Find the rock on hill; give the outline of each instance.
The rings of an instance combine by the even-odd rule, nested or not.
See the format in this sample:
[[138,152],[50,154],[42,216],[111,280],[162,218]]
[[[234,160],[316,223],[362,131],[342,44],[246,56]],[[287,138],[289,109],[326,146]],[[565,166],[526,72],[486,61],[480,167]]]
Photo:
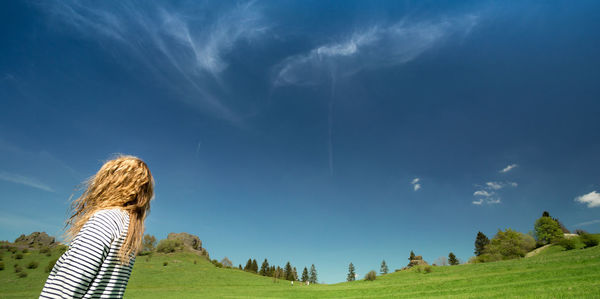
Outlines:
[[202,241],[197,236],[187,233],[184,232],[180,233],[169,233],[167,239],[170,240],[179,240],[183,242],[184,246],[188,247],[188,249],[198,250],[202,250]]
[[15,240],[14,244],[18,245],[30,247],[34,248],[45,247],[52,247],[58,245],[54,237],[50,236],[44,232],[34,232],[27,236],[23,234]]

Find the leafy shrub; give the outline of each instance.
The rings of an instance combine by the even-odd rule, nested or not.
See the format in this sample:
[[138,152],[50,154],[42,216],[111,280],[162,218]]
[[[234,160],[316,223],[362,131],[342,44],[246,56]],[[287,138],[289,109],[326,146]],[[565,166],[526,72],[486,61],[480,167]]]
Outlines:
[[525,254],[535,248],[535,241],[532,236],[515,231],[511,229],[507,229],[504,231],[499,230],[498,232],[490,242],[490,244],[486,245],[482,255],[477,257],[478,262],[489,262],[501,260],[505,260],[517,258],[526,256]]
[[194,260],[193,263],[196,264],[197,264],[197,260]]
[[571,250],[576,248],[576,241],[572,238],[562,238],[561,240],[557,242],[558,245],[562,247],[566,250]]
[[10,252],[14,254],[15,252],[16,254],[17,248],[15,247],[9,247],[8,249]]
[[224,265],[215,259],[214,259],[210,262],[214,265],[219,268],[222,268],[223,266]]
[[541,218],[537,219],[534,226],[535,230],[535,235],[538,241],[543,245],[551,243],[555,243],[559,241],[563,236],[563,232],[558,222],[551,218],[552,217],[542,216]]
[[22,253],[27,253],[30,251],[26,248],[22,250]]
[[16,253],[15,258],[18,259],[23,259],[23,254],[21,253]]
[[431,273],[432,271],[432,267],[430,266],[425,266],[423,270],[424,270],[425,273]]
[[42,247],[39,251],[40,254],[49,253],[50,253],[50,248],[46,246],[44,247]]
[[5,266],[4,262],[0,262],[0,270],[4,270]]
[[180,251],[182,251],[184,247],[183,241],[179,240],[176,239],[172,240],[165,239],[160,241],[157,247],[157,251],[159,252],[166,253],[170,253]]
[[375,271],[372,270],[370,271],[366,274],[364,279],[368,281],[372,281],[376,280],[376,276],[377,276]]
[[35,261],[31,261],[27,264],[27,268],[30,269],[34,269],[38,267],[39,263],[40,262]]
[[596,246],[600,243],[599,242],[598,238],[591,234],[587,233],[583,232],[585,233],[580,234],[580,239],[583,244],[584,244],[584,248],[587,248]]
[[44,254],[47,255],[45,256],[50,257],[51,256],[51,252],[50,251]]
[[167,266],[168,264],[169,263],[165,261],[164,263],[163,261],[163,266]]
[[45,272],[48,273],[52,270],[57,261],[57,259],[54,259],[50,261],[49,262],[45,269]]
[[22,272],[18,272],[17,275],[19,278],[23,278],[27,277],[27,273],[23,271]]
[[63,244],[59,245],[56,247],[59,253],[60,254],[61,254],[67,251],[68,247],[65,245],[61,245]]
[[17,265],[15,265],[14,269],[15,273],[18,273],[23,271],[23,268],[21,266]]

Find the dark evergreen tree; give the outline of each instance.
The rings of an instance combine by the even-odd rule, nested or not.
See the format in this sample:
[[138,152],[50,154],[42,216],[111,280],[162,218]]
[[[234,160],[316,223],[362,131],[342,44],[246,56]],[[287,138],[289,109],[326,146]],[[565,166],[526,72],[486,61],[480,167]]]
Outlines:
[[356,276],[355,269],[354,265],[351,262],[349,265],[348,272],[349,270],[347,277],[347,281],[355,281]]
[[408,259],[410,260],[408,261],[411,261],[415,259],[415,255],[413,251],[411,249],[410,255]]
[[483,252],[485,248],[485,246],[489,244],[491,242],[490,241],[486,235],[479,231],[477,234],[475,242],[475,249],[474,253],[476,256],[480,256]]
[[268,276],[273,277],[274,277],[275,270],[276,270],[275,266],[271,266],[269,269]]
[[312,264],[310,269],[309,278],[309,282],[314,284],[317,283],[318,279],[317,278],[317,272],[314,264]]
[[289,261],[288,261],[285,266],[284,271],[284,278],[291,281],[294,279],[293,274],[293,270],[291,265]]
[[243,269],[240,263],[239,265],[239,269],[242,270]]
[[283,278],[284,276],[284,272],[282,268],[278,266],[277,267],[275,271],[275,274],[274,274],[276,278]]
[[252,271],[252,259],[250,258],[247,262],[243,270],[246,271]]
[[451,252],[450,252],[448,256],[448,262],[451,266],[454,265],[459,265],[459,262],[455,255]]
[[387,265],[384,259],[381,264],[380,271],[381,274],[387,274],[389,270]]
[[269,266],[267,259],[265,257],[265,259],[262,264],[260,269],[259,274],[263,276],[268,276]]
[[298,281],[298,276],[297,272],[296,267],[293,267],[293,272],[292,270],[293,276],[293,281]]
[[549,212],[545,211],[544,211],[542,215],[542,217],[550,217],[550,216]]
[[251,270],[252,272],[257,273],[258,271],[258,267],[256,259],[254,259],[253,261],[252,259]]
[[306,282],[305,283],[309,280],[309,276],[308,271],[306,267],[304,267],[301,278],[302,282]]

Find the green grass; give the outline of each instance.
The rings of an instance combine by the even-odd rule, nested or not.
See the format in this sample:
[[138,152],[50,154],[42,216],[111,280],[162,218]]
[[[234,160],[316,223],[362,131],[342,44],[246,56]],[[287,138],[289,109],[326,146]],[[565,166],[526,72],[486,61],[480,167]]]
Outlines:
[[[274,282],[272,278],[258,276],[234,269],[217,268],[203,258],[190,253],[182,253],[166,255],[156,254],[148,260],[146,256],[138,257],[124,298],[418,298],[429,297],[454,298],[600,298],[600,247],[563,251],[561,247],[553,246],[530,258],[491,263],[463,265],[448,267],[434,267],[431,273],[420,273],[415,269],[378,276],[374,282],[360,281],[330,285],[291,286],[289,281]],[[22,260],[16,260],[10,257],[11,253],[4,253],[5,270],[0,271],[0,298],[37,297],[47,276],[44,269],[49,260],[58,256],[56,252],[50,257],[34,252],[26,253]],[[29,275],[24,278],[18,278],[13,268],[14,261],[24,266],[31,260],[39,261],[40,265],[37,269],[24,269]]]

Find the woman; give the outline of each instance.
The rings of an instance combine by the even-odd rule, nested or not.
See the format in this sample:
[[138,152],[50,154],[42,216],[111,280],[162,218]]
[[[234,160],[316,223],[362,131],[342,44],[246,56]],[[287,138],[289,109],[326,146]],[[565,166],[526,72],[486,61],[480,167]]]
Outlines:
[[71,241],[69,248],[57,261],[49,276],[39,298],[122,298],[135,260],[135,255],[141,248],[145,217],[149,212],[151,200],[153,196],[154,181],[146,163],[137,157],[129,156],[120,156],[105,163],[94,177],[88,179],[86,191],[72,203],[71,210],[72,214],[67,222],[67,241]]

